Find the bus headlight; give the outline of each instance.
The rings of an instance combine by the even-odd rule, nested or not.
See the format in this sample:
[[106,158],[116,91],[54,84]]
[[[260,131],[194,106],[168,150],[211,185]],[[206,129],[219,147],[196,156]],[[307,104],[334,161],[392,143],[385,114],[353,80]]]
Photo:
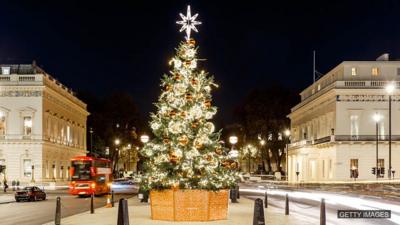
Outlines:
[[92,183],[91,186],[92,189],[95,189],[96,185],[95,183]]

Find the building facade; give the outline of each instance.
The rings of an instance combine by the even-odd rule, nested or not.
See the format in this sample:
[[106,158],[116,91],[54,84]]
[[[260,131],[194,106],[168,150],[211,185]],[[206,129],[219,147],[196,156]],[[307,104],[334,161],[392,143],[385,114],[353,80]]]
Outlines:
[[74,96],[73,92],[34,64],[25,64],[23,65],[0,65],[1,70],[0,79],[0,165],[5,165],[6,169],[0,176],[1,182],[6,178],[9,183],[14,180],[22,183],[33,182],[51,182],[64,181],[69,178],[69,161],[72,157],[86,154],[86,121],[89,114],[86,109],[86,104]]
[[[400,81],[400,61],[384,61],[347,61],[343,62],[301,92],[301,102],[292,108],[291,112],[288,116],[291,121],[291,141],[288,154],[289,182],[321,182],[365,180],[388,179],[389,153],[389,96],[385,89],[386,85],[390,83],[395,84],[396,88],[391,95],[391,117],[392,133],[391,156],[392,168],[395,172],[394,177],[399,177],[400,173],[400,122],[400,93],[399,89]],[[372,168],[377,166],[380,173],[378,177],[372,173]],[[373,119],[374,115],[379,115],[381,119],[378,123]],[[376,155],[378,145],[378,157]]]

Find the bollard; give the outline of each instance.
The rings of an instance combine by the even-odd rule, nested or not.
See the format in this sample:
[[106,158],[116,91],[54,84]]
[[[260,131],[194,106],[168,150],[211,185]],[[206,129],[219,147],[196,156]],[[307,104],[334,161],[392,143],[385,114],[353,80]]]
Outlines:
[[56,202],[56,206],[55,221],[55,225],[60,225],[61,223],[61,201],[60,197],[57,197]]
[[239,185],[236,186],[237,194],[237,199],[240,199],[240,190]]
[[112,207],[111,204],[111,194],[109,193],[106,197],[106,204],[105,208],[111,208]]
[[325,199],[323,198],[321,199],[320,214],[320,225],[326,225],[326,214],[325,203]]
[[128,208],[127,200],[123,198],[122,197],[119,201],[118,212],[118,216],[117,225],[129,225],[129,221]]
[[268,208],[268,198],[267,191],[265,191],[265,198],[264,202],[265,208]]
[[230,190],[230,194],[231,202],[234,203],[238,203],[237,199],[237,195],[236,188],[231,188]]
[[262,199],[258,198],[255,201],[254,209],[253,220],[253,225],[265,225],[264,210],[263,206],[263,202]]
[[288,194],[286,194],[285,203],[285,215],[289,215],[289,198]]
[[94,197],[94,193],[92,193],[91,196],[91,201],[90,210],[91,214],[94,214],[94,202],[93,204]]
[[112,189],[111,194],[111,206],[114,207],[114,192]]

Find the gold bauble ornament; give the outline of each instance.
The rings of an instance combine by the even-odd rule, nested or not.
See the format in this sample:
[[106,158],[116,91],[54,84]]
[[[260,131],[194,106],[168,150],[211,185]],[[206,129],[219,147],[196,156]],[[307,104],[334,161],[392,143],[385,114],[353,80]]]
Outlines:
[[188,45],[191,46],[195,46],[195,42],[196,43],[194,39],[191,39],[187,40]]
[[173,109],[171,112],[170,110],[169,116],[173,117],[177,114],[176,113]]
[[172,150],[172,151],[169,152],[169,158],[170,162],[174,163],[178,163],[176,162],[180,159],[179,158],[176,153],[176,152]]
[[206,100],[204,103],[205,107],[207,107],[207,108],[211,107],[211,100]]
[[192,101],[193,97],[192,98],[192,94],[188,93],[186,95],[186,100],[191,101]]
[[197,81],[194,77],[191,81],[191,84],[194,86],[198,84],[198,79]]
[[232,162],[230,165],[231,170],[232,169],[236,169],[237,167],[237,162]]
[[183,146],[187,145],[189,141],[187,136],[185,135],[182,136],[178,138],[179,144],[183,145]]
[[186,119],[186,114],[183,110],[180,114],[180,117],[184,119],[185,117]]
[[193,129],[194,128],[197,128],[199,124],[199,122],[197,121],[193,121],[191,125]]
[[167,138],[164,138],[163,141],[164,144],[169,144],[170,142],[171,141]]
[[195,148],[199,150],[203,148],[203,144],[199,143],[197,143],[196,145],[195,143]]
[[179,73],[175,73],[174,78],[174,79],[179,81],[180,79],[181,81],[181,75]]
[[222,148],[219,147],[215,149],[215,153],[218,155],[222,155],[222,152],[223,154]]

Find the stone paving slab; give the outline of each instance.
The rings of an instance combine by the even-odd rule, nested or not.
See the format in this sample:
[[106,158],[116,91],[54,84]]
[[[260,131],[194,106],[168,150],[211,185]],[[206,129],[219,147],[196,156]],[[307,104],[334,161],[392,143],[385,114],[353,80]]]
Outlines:
[[[234,204],[230,203],[229,206],[228,220],[204,222],[174,222],[151,220],[150,217],[150,206],[146,203],[140,203],[136,197],[128,199],[128,202],[130,225],[170,225],[175,224],[202,225],[206,224],[219,225],[252,225],[253,219],[254,201],[243,198],[240,199],[240,203]],[[87,212],[61,219],[61,224],[66,225],[86,225],[90,224],[101,225],[113,225],[117,224],[118,205],[117,202],[114,208],[99,208],[95,210],[95,214],[91,214]],[[266,224],[269,225],[304,225],[319,224],[319,221],[311,219],[295,213],[291,213],[291,215],[285,216],[283,210],[270,206],[265,210]],[[53,225],[55,222],[49,222],[44,225]]]

